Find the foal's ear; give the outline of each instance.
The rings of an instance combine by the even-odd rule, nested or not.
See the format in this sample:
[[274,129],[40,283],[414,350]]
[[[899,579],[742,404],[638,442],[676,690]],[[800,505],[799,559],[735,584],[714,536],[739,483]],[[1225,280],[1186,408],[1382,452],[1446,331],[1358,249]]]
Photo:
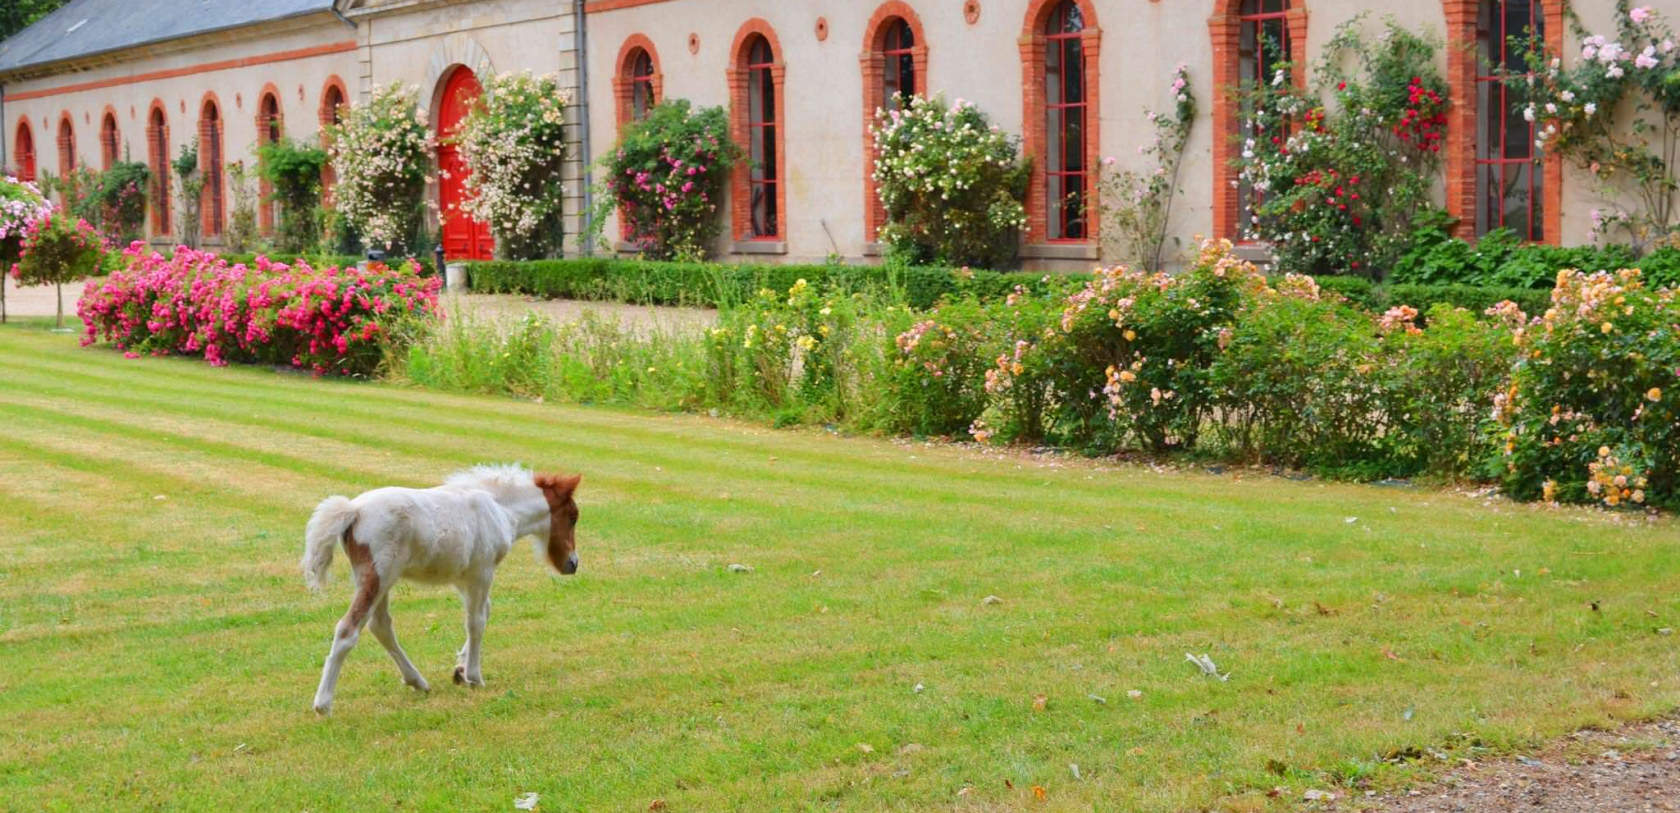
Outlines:
[[556,476],[554,479],[554,485],[557,492],[563,496],[570,496],[574,493],[581,481],[581,474],[567,476]]

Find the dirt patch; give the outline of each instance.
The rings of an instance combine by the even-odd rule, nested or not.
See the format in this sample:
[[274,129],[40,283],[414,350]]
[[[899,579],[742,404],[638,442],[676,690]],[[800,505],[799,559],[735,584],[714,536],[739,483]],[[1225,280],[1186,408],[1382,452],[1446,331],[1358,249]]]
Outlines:
[[605,301],[587,301],[533,298],[513,295],[487,294],[459,294],[451,292],[445,295],[443,302],[448,313],[484,318],[518,317],[529,312],[536,312],[562,323],[578,321],[587,312],[606,319],[638,333],[649,334],[709,327],[717,321],[717,312],[711,309],[699,308],[638,305]]
[[1477,763],[1455,770],[1439,783],[1392,796],[1345,799],[1326,808],[1345,811],[1382,811],[1396,813],[1480,813],[1484,811],[1680,811],[1680,720],[1670,719],[1629,726],[1615,731],[1584,731],[1575,733],[1533,755]]

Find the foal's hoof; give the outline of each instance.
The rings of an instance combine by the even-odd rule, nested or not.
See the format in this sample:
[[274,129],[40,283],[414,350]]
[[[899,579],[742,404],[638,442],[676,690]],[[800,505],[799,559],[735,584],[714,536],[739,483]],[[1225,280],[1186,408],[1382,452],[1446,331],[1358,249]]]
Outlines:
[[323,717],[328,716],[331,710],[331,702],[327,703],[317,703],[313,705],[313,709],[316,714]]
[[429,693],[431,688],[428,682],[422,677],[417,677],[415,681],[406,683],[416,690],[423,693]]
[[457,685],[465,685],[466,682],[464,666],[458,665],[455,669],[452,676],[453,682]]

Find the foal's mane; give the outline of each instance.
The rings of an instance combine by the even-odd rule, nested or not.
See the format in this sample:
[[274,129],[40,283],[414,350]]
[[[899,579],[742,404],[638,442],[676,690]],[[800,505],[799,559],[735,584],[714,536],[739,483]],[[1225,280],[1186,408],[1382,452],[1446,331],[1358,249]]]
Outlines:
[[531,470],[517,464],[482,464],[450,474],[446,479],[446,485],[495,490],[532,485],[534,476]]

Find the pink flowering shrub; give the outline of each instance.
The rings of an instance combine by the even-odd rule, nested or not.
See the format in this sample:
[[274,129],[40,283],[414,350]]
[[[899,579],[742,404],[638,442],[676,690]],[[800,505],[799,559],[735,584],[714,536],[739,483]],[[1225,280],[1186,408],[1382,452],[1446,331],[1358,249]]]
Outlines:
[[[1655,290],[1646,287],[1638,270],[1590,273],[1560,271],[1549,310],[1513,330],[1519,357],[1507,388],[1496,397],[1493,411],[1502,447],[1495,472],[1507,491],[1517,498],[1672,508],[1680,506],[1680,308],[1680,295],[1673,289]],[[1506,313],[1500,316],[1519,323],[1521,314]]]
[[946,302],[919,316],[908,328],[894,335],[887,392],[891,401],[888,425],[892,430],[919,435],[957,435],[966,432],[987,406],[988,393],[985,387],[993,327],[992,314],[974,298]]
[[86,327],[83,345],[105,341],[124,351],[200,355],[215,366],[232,362],[276,364],[312,370],[318,374],[368,375],[376,371],[403,320],[440,316],[437,277],[421,278],[412,262],[396,270],[376,263],[363,270],[352,267],[316,269],[301,261],[289,266],[258,257],[254,266],[228,263],[216,254],[179,247],[169,259],[135,242],[124,252],[129,265],[101,282],[90,283],[76,307]]
[[731,167],[742,157],[742,150],[730,139],[727,113],[717,107],[692,110],[687,100],[675,99],[655,106],[645,118],[624,127],[618,142],[603,159],[602,190],[591,222],[597,231],[590,239],[600,239],[599,231],[614,212],[619,217],[622,239],[637,245],[649,259],[703,260],[722,228],[720,206]]

